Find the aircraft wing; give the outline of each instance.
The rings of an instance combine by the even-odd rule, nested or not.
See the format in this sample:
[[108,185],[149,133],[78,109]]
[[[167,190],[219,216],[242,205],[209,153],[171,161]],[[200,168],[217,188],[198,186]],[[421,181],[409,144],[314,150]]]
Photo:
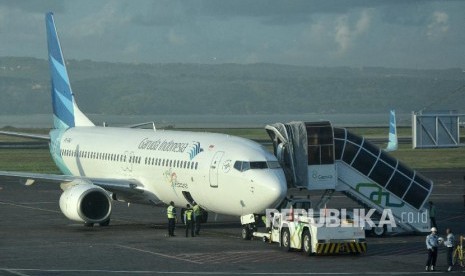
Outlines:
[[63,184],[62,188],[66,190],[66,184],[76,180],[80,180],[99,186],[108,191],[124,195],[126,197],[133,197],[144,193],[143,185],[135,179],[118,179],[96,178],[90,178],[78,176],[64,175],[46,174],[23,172],[0,171],[0,183],[6,181],[10,182],[13,181],[19,181],[20,184],[27,185],[31,185],[35,183],[56,184]]
[[6,131],[0,131],[0,134],[3,135],[20,137],[27,138],[50,141],[50,136],[48,135],[35,134],[25,133],[14,132]]

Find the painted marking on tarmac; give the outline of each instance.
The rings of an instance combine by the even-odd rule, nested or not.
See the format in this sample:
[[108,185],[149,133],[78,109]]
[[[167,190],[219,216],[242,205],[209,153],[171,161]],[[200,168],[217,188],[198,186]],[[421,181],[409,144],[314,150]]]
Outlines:
[[6,205],[28,209],[43,211],[54,213],[60,213],[59,211],[47,209],[34,207],[22,205],[21,204],[17,204],[9,202],[6,202],[0,201],[0,204],[5,205]]
[[52,201],[54,202],[20,202],[17,204],[24,205],[33,205],[48,204],[57,204],[57,201]]
[[[24,205],[22,204],[26,204],[26,203],[16,204],[17,203],[6,202],[0,201],[0,205],[7,205],[17,207],[34,210],[43,211],[52,213],[56,213],[60,214],[61,213],[60,211],[47,209],[34,207]],[[133,221],[121,219],[112,219],[113,221],[126,222],[131,222]],[[27,204],[31,205],[38,204],[46,203],[48,204],[50,202],[39,202],[35,203],[28,203]]]
[[14,275],[23,276],[28,276],[30,275],[19,272],[15,270],[5,269],[0,269],[0,271],[4,271]]
[[118,247],[136,251],[146,253],[153,255],[161,256],[162,257],[174,259],[198,264],[202,264],[202,262],[195,261],[187,259],[176,257],[177,256],[168,255],[161,253],[147,250],[131,247],[117,244],[116,246]]
[[261,262],[273,262],[284,259],[293,261],[300,260],[301,255],[287,254],[280,254],[283,252],[277,251],[269,250],[267,251],[235,251],[227,252],[205,253],[181,254],[176,256],[182,259],[195,260],[202,263],[202,264],[233,263],[250,262],[254,263]]

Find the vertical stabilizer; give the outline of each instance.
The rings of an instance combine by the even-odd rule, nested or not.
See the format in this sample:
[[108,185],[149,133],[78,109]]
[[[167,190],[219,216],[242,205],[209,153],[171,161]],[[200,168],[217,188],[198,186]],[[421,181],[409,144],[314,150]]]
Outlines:
[[74,95],[72,92],[66,67],[56,30],[53,15],[54,14],[50,12],[46,14],[46,25],[49,62],[51,77],[51,91],[54,122],[54,128],[68,128],[78,126],[94,126],[94,124],[80,111],[75,102]]
[[398,142],[397,131],[395,114],[395,110],[391,110],[390,113],[389,132],[389,141],[387,146],[385,150],[386,151],[388,152],[397,150],[398,148]]

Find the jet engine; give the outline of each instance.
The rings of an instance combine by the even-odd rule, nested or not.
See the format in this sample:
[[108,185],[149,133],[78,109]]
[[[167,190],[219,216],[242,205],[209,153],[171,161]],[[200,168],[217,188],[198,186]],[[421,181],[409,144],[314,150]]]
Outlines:
[[89,182],[83,181],[74,181],[66,185],[63,193],[60,198],[60,208],[64,215],[71,220],[82,222],[89,224],[98,223],[103,224],[109,220],[111,212],[111,198],[106,190]]

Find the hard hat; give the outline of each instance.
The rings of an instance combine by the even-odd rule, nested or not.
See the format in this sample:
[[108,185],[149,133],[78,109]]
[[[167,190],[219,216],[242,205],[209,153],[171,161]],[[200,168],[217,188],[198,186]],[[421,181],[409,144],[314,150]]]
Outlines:
[[437,231],[436,227],[432,227],[431,230],[431,232],[437,232]]

